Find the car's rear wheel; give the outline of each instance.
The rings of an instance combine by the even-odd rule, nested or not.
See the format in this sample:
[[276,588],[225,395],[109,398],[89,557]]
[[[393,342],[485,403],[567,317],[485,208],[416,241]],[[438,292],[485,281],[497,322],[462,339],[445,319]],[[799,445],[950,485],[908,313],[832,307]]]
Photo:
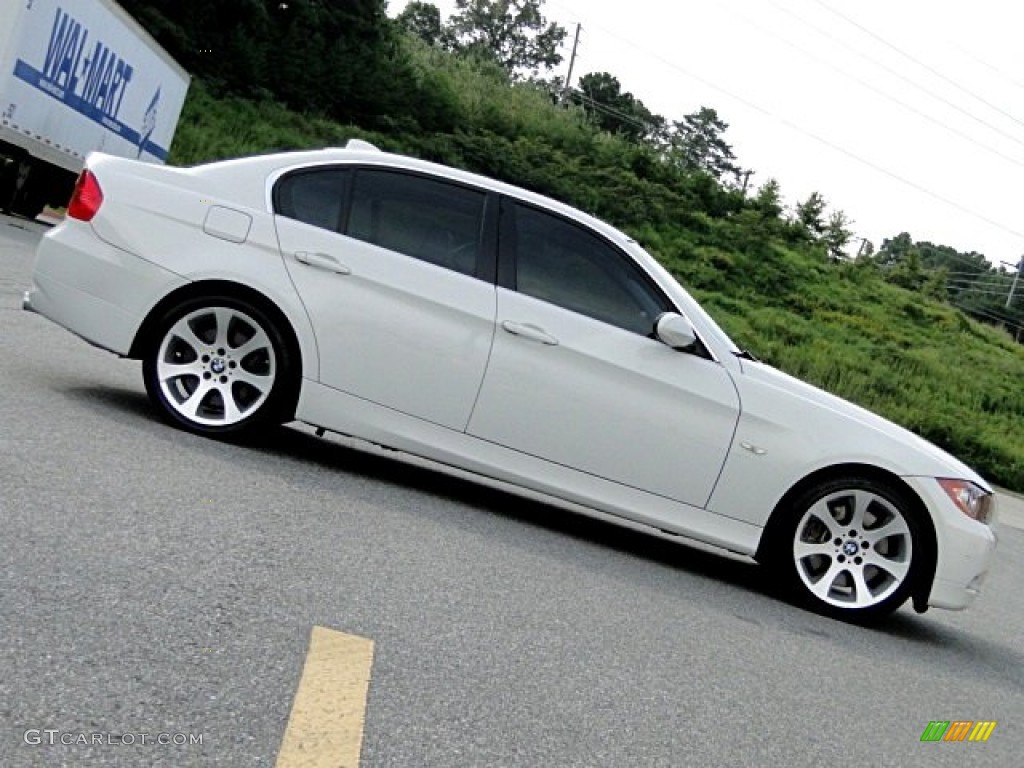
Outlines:
[[166,420],[189,431],[213,436],[239,435],[290,418],[289,408],[293,408],[292,363],[288,346],[277,325],[258,307],[233,297],[222,296],[191,299],[170,310],[159,323],[143,360],[143,373],[147,392]]
[[851,620],[866,620],[886,615],[896,610],[911,594],[927,560],[926,545],[917,508],[902,490],[870,478],[855,477],[822,484],[803,493],[790,508],[788,519],[775,540],[774,565],[784,570],[790,587],[801,601],[822,613]]

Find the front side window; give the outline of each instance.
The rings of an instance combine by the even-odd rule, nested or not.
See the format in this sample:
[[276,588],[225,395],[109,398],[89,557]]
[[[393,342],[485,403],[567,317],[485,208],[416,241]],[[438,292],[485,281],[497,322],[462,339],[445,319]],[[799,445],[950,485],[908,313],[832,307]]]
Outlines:
[[629,258],[602,238],[579,225],[545,212],[520,204],[512,204],[515,232],[516,289],[520,292],[587,316],[645,336],[652,334],[657,317],[669,308],[668,303]]
[[482,232],[485,193],[456,184],[406,173],[368,169],[358,169],[353,183],[347,235],[424,261],[469,275],[476,275]]

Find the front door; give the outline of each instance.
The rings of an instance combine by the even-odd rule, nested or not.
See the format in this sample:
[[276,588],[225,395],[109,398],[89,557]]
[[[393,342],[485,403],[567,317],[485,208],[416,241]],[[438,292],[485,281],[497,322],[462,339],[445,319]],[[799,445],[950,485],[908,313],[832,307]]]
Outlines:
[[505,203],[501,259],[514,258],[514,288],[499,288],[495,340],[480,396],[468,429],[469,434],[579,471],[699,507],[705,507],[723,465],[739,415],[738,395],[729,375],[718,362],[671,348],[651,337],[657,315],[671,308],[668,301],[625,253],[581,225],[528,206]]

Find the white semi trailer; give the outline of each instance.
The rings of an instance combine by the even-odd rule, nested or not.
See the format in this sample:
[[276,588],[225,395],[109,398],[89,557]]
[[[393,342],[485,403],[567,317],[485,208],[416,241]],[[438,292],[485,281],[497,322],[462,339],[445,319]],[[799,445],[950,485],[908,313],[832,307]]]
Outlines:
[[34,218],[46,204],[64,206],[87,154],[93,150],[155,162],[165,162],[191,78],[130,15],[111,0],[0,0],[0,208]]

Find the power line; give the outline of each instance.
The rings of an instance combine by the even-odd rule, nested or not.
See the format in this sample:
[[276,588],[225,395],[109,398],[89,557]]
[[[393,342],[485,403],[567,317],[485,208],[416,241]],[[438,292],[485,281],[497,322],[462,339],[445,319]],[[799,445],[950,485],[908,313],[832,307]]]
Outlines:
[[975,282],[985,281],[992,282],[1001,282],[1005,279],[1011,279],[1013,275],[991,271],[984,271],[976,273],[950,272],[948,274],[951,279],[961,280]]
[[982,270],[977,272],[948,271],[947,274],[950,279],[969,281],[975,281],[983,279],[990,279],[994,280],[1002,276],[998,272]]
[[[949,275],[963,275],[974,276],[988,274],[998,274],[992,264],[986,260],[985,265],[980,265],[968,255],[955,251],[951,253],[943,251],[942,255],[944,259],[957,261],[963,264],[968,264],[972,266],[976,266],[977,270],[958,272],[950,272]],[[880,253],[885,252],[885,242],[879,248]],[[915,248],[921,243],[914,243]]]
[[973,52],[970,51],[954,41],[947,40],[948,44],[954,47],[969,58],[1003,78],[1007,82],[1024,91],[1024,83],[1009,75],[1004,71],[996,67]]
[[959,301],[964,301],[970,299],[974,299],[983,305],[994,306],[1006,297],[1006,292],[999,292],[991,291],[987,292],[979,291],[948,291],[951,295]]
[[1002,286],[981,287],[968,285],[963,285],[951,283],[946,283],[947,290],[961,294],[975,293],[980,294],[989,292],[995,295],[1005,296],[1009,287],[1009,284]]
[[1012,280],[997,282],[963,282],[952,280],[946,282],[950,285],[964,290],[971,289],[1005,291],[1011,284]]
[[1001,302],[1005,297],[1005,308],[1010,310],[1015,298],[1015,282],[997,289],[993,288],[986,288],[980,289],[972,287],[966,287],[947,284],[946,290],[959,298],[976,297],[997,297]]
[[645,131],[648,131],[657,126],[655,122],[645,122],[638,117],[621,111],[605,103],[597,101],[588,93],[580,89],[569,89],[573,95],[579,98],[582,105],[601,113],[632,125]]
[[[779,40],[805,56],[824,65],[886,99],[903,109],[923,118],[934,125],[990,153],[1024,168],[1024,160],[1012,156],[979,141],[969,133],[953,127],[903,100],[882,90],[866,80],[808,51],[791,40],[751,19],[732,7],[732,12],[754,28]],[[847,45],[840,40],[794,13],[769,0],[765,0],[768,4],[780,11],[789,15],[830,39],[834,40],[866,60],[889,69]],[[965,112],[969,116],[998,132],[999,129],[976,117]],[[960,107],[943,99],[945,103],[960,111],[964,112]],[[1024,148],[1024,142],[1006,134],[1010,138]],[[935,98],[940,98],[930,93],[927,89],[923,89]],[[903,78],[914,85],[913,81]]]
[[1016,329],[1018,331],[1024,330],[1024,325],[1013,321],[1003,316],[993,314],[983,309],[966,306],[959,304],[953,304],[954,307],[968,314],[980,316],[996,322],[1005,326]]
[[1001,299],[1007,295],[1007,291],[1003,290],[999,291],[993,290],[964,290],[956,289],[955,287],[947,286],[947,290],[954,290],[958,296],[970,295],[985,296],[997,296]]
[[778,122],[794,131],[838,152],[859,163],[991,226],[1019,238],[1024,238],[1023,233],[994,220],[929,189],[849,150],[809,130],[805,129],[786,118],[782,117],[754,102],[729,90],[706,78],[685,68],[654,51],[644,48],[612,31],[599,27],[608,35],[635,49],[640,50],[665,65],[725,95],[757,112]]
[[[979,269],[968,271],[952,271],[948,272],[948,276],[952,277],[961,275],[967,278],[990,277],[995,277],[1001,274],[992,267],[990,262],[985,262],[990,266],[979,265]],[[952,254],[948,253],[943,254],[943,258],[950,260],[956,260],[963,264],[977,265],[969,256],[957,252]]]
[[[843,47],[910,86],[945,104],[950,109],[1018,144],[1024,147],[1024,141],[1013,134],[993,125],[962,106],[894,69],[885,63],[864,53],[840,38],[823,29],[792,10],[780,6],[771,0],[765,0],[769,5],[787,15],[797,19],[800,23],[813,30],[823,37],[840,44]],[[818,0],[812,0],[823,7],[828,8]],[[833,11],[838,15],[842,15],[837,11]]]
[[982,272],[969,275],[957,272],[948,273],[950,279],[972,282],[974,283],[983,282],[1001,283],[1008,279],[1012,279],[1012,275],[1006,273],[990,272]]
[[811,0],[811,1],[865,33],[906,59],[914,63],[963,93],[985,105],[1024,128],[1024,123],[1016,117],[1003,109],[971,91],[924,62],[911,55],[871,30],[820,0]]
[[[1024,233],[973,210],[855,153],[812,131],[804,128],[745,97],[735,93],[704,76],[690,70],[648,47],[642,46],[605,27],[595,24],[587,24],[592,29],[597,28],[610,37],[709,88],[724,95],[754,111],[777,122],[793,131],[835,151],[858,163],[990,226],[1023,240]],[[556,4],[575,13],[561,2]],[[1018,143],[1023,143],[1012,137]]]

